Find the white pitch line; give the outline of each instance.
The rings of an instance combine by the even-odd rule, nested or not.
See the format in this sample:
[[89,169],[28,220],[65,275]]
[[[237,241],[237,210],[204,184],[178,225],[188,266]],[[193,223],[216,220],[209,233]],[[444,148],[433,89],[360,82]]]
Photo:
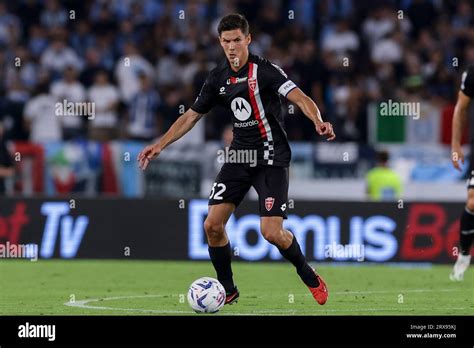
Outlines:
[[150,295],[146,296],[130,296],[114,297],[97,299],[93,299],[83,300],[72,302],[67,302],[63,304],[71,307],[83,308],[88,309],[111,310],[126,311],[133,311],[155,313],[172,314],[176,314],[189,313],[189,311],[162,310],[143,309],[131,308],[116,308],[100,306],[94,306],[88,305],[88,303],[95,302],[112,300],[123,299],[137,298],[144,297],[162,297],[159,295]]
[[[110,301],[124,299],[162,297],[169,297],[174,295],[157,295],[136,295],[112,297],[108,297],[96,299],[89,299],[63,303],[67,306],[86,309],[104,310],[128,311],[145,313],[166,314],[186,314],[190,315],[194,314],[191,310],[187,311],[173,310],[159,310],[149,309],[127,308],[96,306],[89,305],[91,302]],[[368,294],[393,293],[412,293],[435,292],[445,292],[462,291],[462,289],[441,289],[437,290],[431,289],[411,289],[409,290],[397,290],[387,291],[383,290],[379,291],[339,292],[335,292],[333,293],[339,295]],[[404,312],[402,307],[392,307],[390,308],[372,308],[350,309],[318,309],[314,314],[322,314],[330,312],[374,312],[397,311]],[[308,312],[301,313],[300,311],[292,309],[286,310],[268,310],[254,311],[250,313],[221,313],[224,315],[278,315],[277,312],[282,315],[289,314],[304,314]],[[462,310],[469,309],[466,307],[451,307],[442,309],[446,310]],[[433,308],[417,308],[416,311],[428,311],[433,310]]]
[[364,291],[345,291],[333,292],[332,294],[342,295],[347,294],[351,295],[352,294],[375,294],[396,293],[414,293],[435,292],[447,292],[460,291],[464,291],[464,289],[412,289],[408,290],[396,290]]
[[[93,299],[87,300],[75,301],[74,303],[68,302],[64,303],[64,305],[72,307],[89,309],[108,310],[128,311],[144,313],[167,314],[186,314],[191,315],[195,314],[190,310],[188,311],[168,310],[156,310],[148,309],[126,308],[107,307],[99,306],[92,306],[87,303],[93,302],[97,302],[103,300],[120,299],[142,297],[147,297],[145,296],[124,296],[126,297],[112,298]],[[276,312],[282,313],[283,311],[262,311],[258,313],[230,313],[230,315],[263,315],[267,312],[271,313]],[[149,297],[162,297],[162,295],[156,296],[152,295]],[[293,309],[291,312],[295,312]]]

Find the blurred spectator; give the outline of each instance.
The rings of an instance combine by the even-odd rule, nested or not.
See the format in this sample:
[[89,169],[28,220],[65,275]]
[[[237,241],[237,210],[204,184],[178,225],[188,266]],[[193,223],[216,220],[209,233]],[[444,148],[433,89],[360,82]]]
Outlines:
[[356,33],[349,28],[349,24],[344,18],[340,18],[336,21],[334,29],[330,31],[323,39],[322,46],[323,51],[335,53],[338,58],[346,57],[351,52],[357,51],[359,48],[359,38]]
[[177,87],[170,87],[164,91],[163,104],[160,108],[160,113],[162,116],[162,131],[167,131],[170,127],[176,120],[185,110],[185,102],[182,98],[180,91]]
[[81,83],[86,87],[90,87],[94,82],[96,76],[98,72],[105,68],[101,65],[100,59],[100,55],[97,49],[93,47],[86,50],[85,57],[85,69],[81,72],[80,79]]
[[158,122],[158,115],[157,115],[160,104],[160,97],[157,92],[153,89],[152,83],[149,77],[145,73],[141,73],[138,78],[140,83],[140,89],[131,100],[129,108],[127,125],[128,137],[133,140],[144,141],[148,142],[155,138],[158,134],[159,125]]
[[171,55],[171,50],[165,49],[163,54],[158,61],[156,65],[156,72],[157,82],[159,86],[166,86],[174,84],[179,80],[179,69],[178,64],[176,58]]
[[23,85],[31,91],[37,83],[38,77],[39,66],[32,58],[29,51],[23,46],[17,46],[15,53],[15,57],[18,57],[17,64],[15,64],[16,69],[15,70],[16,74],[20,80]]
[[[293,9],[294,13],[298,13],[298,19],[301,18],[300,22],[309,32],[313,32],[316,24],[318,11],[317,10],[318,3],[312,0],[290,0],[288,6],[286,14],[291,12],[287,12]],[[340,13],[340,15],[345,16],[345,14]]]
[[277,32],[279,27],[281,26],[279,11],[279,6],[276,6],[275,2],[266,2],[260,12],[260,17],[257,23],[259,28],[262,32],[271,34]]
[[[56,102],[63,104],[72,103],[81,103],[86,101],[86,92],[84,87],[77,79],[77,71],[74,66],[70,65],[64,69],[64,79],[54,82],[51,88],[51,95],[56,98]],[[83,131],[84,125],[83,126],[84,117],[80,117],[87,115],[69,114],[67,115],[63,115],[62,119],[63,135],[63,139],[66,140],[77,138],[83,135]]]
[[0,196],[5,194],[5,178],[10,177],[14,175],[14,167],[13,160],[6,146],[5,139],[3,135],[4,131],[3,125],[0,119]]
[[41,2],[34,0],[25,0],[18,2],[18,13],[20,13],[22,18],[21,19],[24,29],[27,33],[31,30],[32,26],[39,26],[42,6]]
[[454,32],[455,36],[459,37],[462,39],[468,39],[470,32],[474,24],[474,20],[473,7],[472,2],[465,0],[460,0],[457,4],[456,12],[452,18],[451,24]]
[[19,38],[21,34],[21,25],[20,21],[18,17],[8,12],[5,2],[2,0],[0,3],[0,45],[6,45],[15,43]]
[[417,37],[419,32],[423,29],[427,28],[431,28],[434,22],[436,22],[438,13],[435,8],[432,1],[428,0],[412,0],[410,5],[407,10],[407,13],[413,26],[413,37]]
[[125,44],[128,42],[132,42],[137,43],[139,38],[138,32],[136,31],[132,21],[128,18],[121,21],[119,27],[120,32],[116,36],[114,45],[117,52],[123,53],[125,48]]
[[5,100],[5,108],[3,118],[4,118],[5,134],[8,139],[12,139],[25,140],[26,135],[23,129],[23,110],[25,103],[30,99],[30,93],[22,83],[19,77],[16,76],[12,78]]
[[[303,92],[310,96],[317,104],[320,111],[325,119],[331,119],[331,114],[327,113],[325,93],[328,80],[328,71],[325,65],[322,61],[317,51],[316,46],[313,40],[305,40],[298,46],[291,72],[291,78]],[[299,108],[294,104],[285,109],[288,115],[285,119],[285,125],[287,133],[291,139],[296,140],[317,139],[316,133],[310,123],[306,122],[305,117]]]
[[119,88],[123,99],[126,103],[129,103],[140,89],[140,75],[145,74],[151,77],[153,73],[153,67],[145,58],[140,55],[135,45],[131,42],[127,42],[124,46],[124,55],[118,59],[115,68],[115,75],[119,84]]
[[332,17],[340,16],[345,17],[349,17],[353,10],[353,4],[354,0],[326,0],[326,3],[328,7],[328,14]]
[[335,119],[334,121],[336,129],[339,131],[338,136],[344,141],[360,141],[361,133],[357,126],[357,118],[359,117],[361,97],[360,91],[357,85],[354,85],[354,82],[350,82],[348,78],[341,78],[332,82],[332,95],[333,99],[332,102],[334,109]]
[[113,41],[111,35],[105,35],[101,36],[97,36],[95,44],[92,48],[97,51],[100,61],[101,66],[109,71],[113,71],[115,64],[115,59],[113,51]]
[[28,100],[29,96],[29,93],[27,89],[19,77],[15,75],[12,78],[9,82],[10,82],[8,88],[9,86],[7,93],[7,100],[9,100],[13,102],[24,103]]
[[79,20],[76,25],[76,29],[72,33],[70,41],[71,41],[71,47],[77,52],[83,53],[87,51],[93,44],[94,40],[93,39],[94,37],[91,32],[90,23],[85,20]]
[[292,79],[305,93],[313,97],[313,99],[317,102],[321,112],[325,113],[324,96],[324,91],[323,87],[327,85],[329,76],[328,77],[328,72],[324,64],[319,57],[317,52],[315,43],[311,40],[306,40],[301,45],[298,51],[293,65],[294,75]]
[[101,6],[100,6],[96,15],[91,17],[92,21],[92,31],[98,36],[102,36],[107,35],[110,33],[116,32],[117,28],[117,24],[113,17],[113,14],[111,8],[112,7],[111,2],[102,2]]
[[67,66],[72,66],[76,68],[74,69],[81,70],[82,68],[82,64],[81,60],[73,49],[67,46],[65,41],[60,38],[56,38],[51,44],[43,53],[41,57],[41,65],[53,74],[53,79],[61,75],[63,71]]
[[362,26],[362,32],[371,47],[380,40],[389,35],[396,29],[397,23],[397,18],[395,15],[394,11],[392,11],[386,6],[379,5],[371,9],[367,18],[363,21]]
[[38,25],[34,25],[30,27],[28,46],[28,49],[32,56],[36,58],[39,57],[48,46],[48,41],[45,32],[44,28]]
[[118,89],[108,81],[108,77],[107,72],[102,70],[97,72],[95,79],[95,82],[88,92],[88,100],[95,105],[95,115],[89,124],[89,138],[94,140],[103,141],[108,141],[117,137],[118,118],[117,111],[119,100],[119,96]]
[[58,0],[45,0],[45,9],[41,12],[40,21],[42,26],[48,29],[65,26],[68,20],[68,16],[66,10],[62,8]]
[[403,54],[403,41],[404,35],[399,31],[395,31],[388,35],[387,34],[387,38],[382,39],[376,42],[373,46],[371,54],[372,61],[375,63],[398,63],[402,60]]
[[474,42],[471,43],[471,44],[466,47],[464,53],[464,58],[467,66],[468,65],[474,65]]
[[124,19],[130,16],[131,9],[131,5],[135,2],[139,2],[141,6],[142,15],[146,17],[148,22],[154,21],[155,20],[163,15],[165,3],[160,1],[160,2],[153,0],[141,0],[137,1],[131,0],[124,1],[113,1],[114,11],[119,19],[120,20]]
[[389,156],[387,151],[382,151],[377,154],[377,162],[376,167],[368,171],[366,177],[367,189],[368,197],[374,201],[392,201],[401,197],[402,191],[402,184],[400,176],[394,171],[388,167]]
[[61,124],[61,119],[59,115],[56,115],[56,111],[55,107],[57,99],[48,93],[49,86],[47,81],[42,81],[37,85],[33,98],[29,100],[25,106],[24,112],[26,128],[30,133],[30,141],[40,143],[55,141],[59,141],[62,139]]

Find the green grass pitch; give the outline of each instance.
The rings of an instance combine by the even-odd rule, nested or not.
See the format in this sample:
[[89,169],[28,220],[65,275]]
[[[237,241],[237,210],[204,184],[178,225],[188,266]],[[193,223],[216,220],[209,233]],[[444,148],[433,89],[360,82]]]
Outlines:
[[[321,307],[316,303],[290,263],[259,263],[233,262],[234,279],[242,294],[238,304],[224,307],[217,315],[469,315],[474,314],[474,273],[471,268],[466,273],[464,282],[453,283],[448,278],[452,265],[421,268],[408,268],[383,265],[352,266],[321,264],[314,265],[327,282],[330,294],[327,304]],[[210,262],[193,262],[116,260],[41,260],[34,262],[23,260],[1,260],[0,265],[0,315],[210,315],[194,313],[187,304],[186,296],[188,287],[195,279],[205,276],[216,277]]]

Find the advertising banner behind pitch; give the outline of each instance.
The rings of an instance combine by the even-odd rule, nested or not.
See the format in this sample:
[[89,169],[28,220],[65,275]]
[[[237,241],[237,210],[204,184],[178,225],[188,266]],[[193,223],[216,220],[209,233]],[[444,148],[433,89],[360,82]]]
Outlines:
[[[0,198],[0,252],[0,259],[8,241],[8,246],[38,244],[38,258],[86,258],[204,260],[209,259],[203,224],[207,214],[207,200],[113,199],[12,199]],[[402,206],[394,203],[327,202],[291,201],[287,204],[288,218],[283,225],[295,234],[304,253],[310,261],[383,262],[421,262],[450,263],[456,258],[459,223],[458,218],[463,207],[463,203],[406,203]],[[235,259],[250,261],[275,261],[282,259],[277,249],[266,241],[260,234],[260,221],[257,202],[245,201],[229,220],[226,229],[231,242]]]

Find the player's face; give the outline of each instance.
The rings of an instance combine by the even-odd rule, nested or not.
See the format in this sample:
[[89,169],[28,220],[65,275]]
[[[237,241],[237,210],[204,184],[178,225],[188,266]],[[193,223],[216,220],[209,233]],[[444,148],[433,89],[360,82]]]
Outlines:
[[219,39],[222,47],[230,64],[235,66],[240,67],[242,62],[244,62],[248,54],[248,47],[251,41],[250,33],[246,37],[240,29],[234,29],[236,30],[223,31]]

